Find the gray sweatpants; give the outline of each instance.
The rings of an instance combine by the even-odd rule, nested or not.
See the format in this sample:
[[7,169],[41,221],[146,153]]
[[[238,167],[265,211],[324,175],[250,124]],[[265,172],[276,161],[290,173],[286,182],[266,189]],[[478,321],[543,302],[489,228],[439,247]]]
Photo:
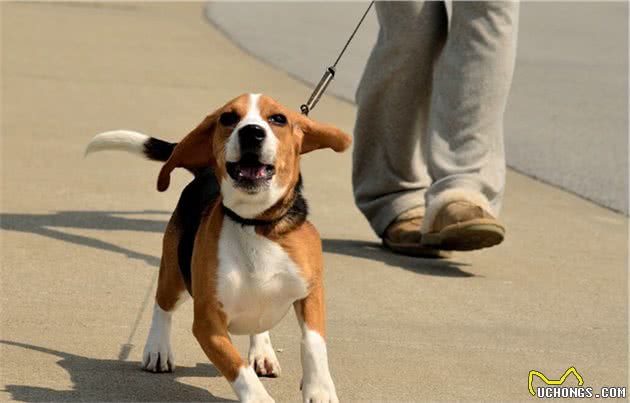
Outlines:
[[376,7],[380,28],[377,42],[370,56],[357,92],[358,111],[356,124],[353,157],[353,184],[356,203],[378,235],[382,235],[389,224],[401,213],[416,207],[427,206],[423,223],[423,233],[430,227],[439,209],[453,200],[468,200],[481,205],[496,217],[500,209],[505,181],[505,164],[503,138],[503,116],[514,68],[519,3],[513,2],[453,2],[450,22],[443,2],[426,1],[422,2],[377,2]]

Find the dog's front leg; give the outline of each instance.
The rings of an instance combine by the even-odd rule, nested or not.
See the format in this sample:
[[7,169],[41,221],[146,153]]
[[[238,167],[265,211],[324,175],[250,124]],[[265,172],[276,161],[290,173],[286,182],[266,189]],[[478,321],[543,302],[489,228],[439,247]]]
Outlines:
[[228,333],[225,315],[219,310],[217,305],[195,300],[194,313],[193,333],[211,362],[217,367],[230,383],[238,398],[241,402],[262,403],[274,402],[258,378],[252,367],[245,363],[231,341]]
[[303,370],[302,389],[304,403],[338,403],[338,399],[333,381],[329,370],[326,344],[324,339],[325,333],[325,307],[322,284],[316,284],[306,298],[293,304],[302,330],[301,357]]

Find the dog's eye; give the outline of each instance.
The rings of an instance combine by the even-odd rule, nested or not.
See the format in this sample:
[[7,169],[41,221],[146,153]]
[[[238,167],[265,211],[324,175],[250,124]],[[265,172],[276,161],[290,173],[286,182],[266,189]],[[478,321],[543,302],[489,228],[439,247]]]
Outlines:
[[239,115],[237,113],[233,112],[226,112],[220,115],[219,121],[221,125],[229,127],[234,125],[237,124],[240,119]]
[[271,116],[270,116],[268,120],[273,124],[280,126],[284,126],[287,122],[287,119],[285,115],[281,114],[275,114]]

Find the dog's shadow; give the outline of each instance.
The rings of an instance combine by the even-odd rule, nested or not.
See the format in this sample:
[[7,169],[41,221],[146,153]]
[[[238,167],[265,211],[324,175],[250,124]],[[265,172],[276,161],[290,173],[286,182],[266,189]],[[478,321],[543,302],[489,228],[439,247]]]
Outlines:
[[10,346],[17,347],[52,355],[60,358],[57,364],[69,374],[73,387],[69,390],[61,390],[31,385],[5,385],[5,390],[10,393],[13,400],[29,402],[70,401],[233,401],[214,396],[205,389],[178,382],[177,377],[218,377],[222,375],[212,364],[198,364],[194,367],[177,367],[175,372],[155,374],[141,370],[138,362],[130,362],[115,360],[90,358],[29,344],[4,340],[0,340],[6,350]]

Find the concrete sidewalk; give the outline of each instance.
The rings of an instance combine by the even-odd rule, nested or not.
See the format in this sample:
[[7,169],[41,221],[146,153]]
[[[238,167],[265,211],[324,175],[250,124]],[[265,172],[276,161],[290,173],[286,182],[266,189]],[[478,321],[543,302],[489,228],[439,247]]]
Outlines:
[[[163,229],[181,189],[190,177],[178,172],[165,195],[154,190],[158,165],[122,154],[101,154],[83,160],[83,148],[92,135],[106,129],[129,128],[176,141],[212,109],[242,92],[265,92],[287,105],[300,106],[312,89],[244,54],[205,22],[202,4],[112,3],[2,3],[2,197],[1,216],[2,252],[0,336],[0,401],[181,401],[234,400],[232,389],[205,357],[191,334],[192,312],[190,302],[181,309],[175,321],[173,341],[178,367],[175,373],[155,375],[139,370],[139,361],[149,322]],[[350,186],[350,155],[322,151],[303,158],[303,171],[312,217],[324,239],[326,270],[330,364],[341,401],[527,400],[527,372],[538,369],[552,380],[574,365],[588,386],[627,386],[628,370],[627,218],[510,171],[503,218],[509,235],[502,247],[457,256],[445,261],[405,258],[384,252],[353,204]],[[276,401],[300,401],[299,331],[292,313],[271,334],[284,372],[280,378],[262,380]],[[352,131],[354,107],[328,96],[321,101],[313,117]],[[246,353],[247,339],[236,337],[239,348]]]

